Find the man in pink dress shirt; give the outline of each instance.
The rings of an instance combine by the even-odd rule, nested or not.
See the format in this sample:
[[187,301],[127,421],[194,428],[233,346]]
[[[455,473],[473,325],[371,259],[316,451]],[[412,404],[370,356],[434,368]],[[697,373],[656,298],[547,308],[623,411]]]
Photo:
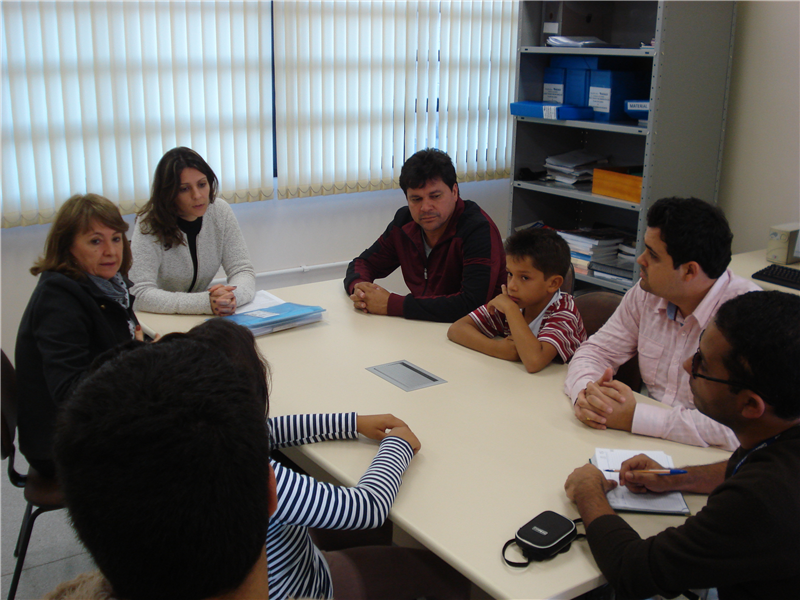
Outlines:
[[[570,363],[564,390],[573,399],[575,416],[586,425],[598,429],[612,428],[699,446],[715,446],[733,451],[739,444],[732,430],[702,414],[695,408],[689,385],[689,376],[682,368],[683,362],[695,352],[702,331],[725,301],[746,292],[761,289],[756,285],[733,274],[727,267],[730,261],[732,233],[721,209],[695,198],[665,198],[654,203],[648,211],[644,252],[636,259],[640,266],[640,281],[627,292],[620,305],[605,325],[579,348]],[[669,410],[637,403],[630,387],[612,378],[617,368],[637,353],[643,380],[651,397],[669,406]]]

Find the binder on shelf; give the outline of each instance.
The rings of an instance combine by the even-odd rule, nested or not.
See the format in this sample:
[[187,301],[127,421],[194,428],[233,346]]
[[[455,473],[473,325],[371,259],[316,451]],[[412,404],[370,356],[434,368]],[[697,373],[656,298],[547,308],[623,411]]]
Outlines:
[[586,107],[580,107],[549,102],[545,102],[524,101],[522,102],[515,102],[510,104],[510,111],[512,115],[527,117],[560,120],[591,120],[593,117],[593,110]]
[[564,91],[566,74],[565,69],[548,67],[544,69],[543,80],[543,88],[542,101],[557,104],[564,104]]
[[618,57],[598,56],[561,55],[557,55],[550,58],[550,67],[569,69],[574,69],[595,70],[599,69],[612,70],[618,68],[621,63]]
[[589,105],[595,110],[595,121],[606,122],[625,120],[624,102],[633,96],[635,88],[635,77],[633,72],[602,70],[587,71],[590,75],[588,107]]
[[624,108],[625,112],[629,117],[638,121],[639,125],[646,126],[648,121],[649,116],[650,104],[649,100],[626,100]]
[[566,72],[564,94],[564,103],[566,104],[585,107],[589,107],[590,91],[590,75],[591,71],[583,69],[567,69]]

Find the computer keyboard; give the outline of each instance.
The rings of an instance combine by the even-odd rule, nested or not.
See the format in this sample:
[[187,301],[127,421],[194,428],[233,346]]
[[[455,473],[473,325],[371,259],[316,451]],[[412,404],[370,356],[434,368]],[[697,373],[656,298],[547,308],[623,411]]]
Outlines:
[[800,269],[796,269],[784,266],[774,264],[758,271],[752,275],[752,278],[778,285],[800,290]]

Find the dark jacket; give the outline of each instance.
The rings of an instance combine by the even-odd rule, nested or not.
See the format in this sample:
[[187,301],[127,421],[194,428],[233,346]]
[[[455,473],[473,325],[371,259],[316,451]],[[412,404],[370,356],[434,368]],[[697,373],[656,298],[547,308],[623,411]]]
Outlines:
[[[670,598],[687,589],[717,588],[720,600],[795,598],[800,586],[800,488],[797,481],[800,470],[800,425],[782,433],[776,441],[749,454],[740,447],[728,461],[725,481],[710,494],[705,507],[678,527],[671,527],[657,535],[644,540],[618,515],[605,515],[594,520],[587,529],[587,537],[598,566],[621,598],[650,598],[657,593]],[[738,471],[732,472],[747,454]]]
[[352,294],[355,284],[364,281],[370,282],[389,276],[399,265],[411,294],[404,296],[391,294],[388,304],[388,314],[407,318],[452,323],[501,293],[501,285],[506,282],[505,258],[500,233],[491,218],[473,201],[459,199],[444,234],[426,258],[421,228],[413,221],[408,206],[399,209],[384,233],[374,244],[349,264],[344,282],[348,294]]
[[27,458],[41,460],[52,459],[53,430],[57,408],[67,397],[86,372],[95,357],[118,344],[132,339],[128,323],[129,317],[136,318],[131,308],[126,310],[117,302],[106,297],[90,280],[78,281],[59,273],[48,271],[42,273],[24,313],[19,328],[15,350],[18,394],[18,422],[20,450]]

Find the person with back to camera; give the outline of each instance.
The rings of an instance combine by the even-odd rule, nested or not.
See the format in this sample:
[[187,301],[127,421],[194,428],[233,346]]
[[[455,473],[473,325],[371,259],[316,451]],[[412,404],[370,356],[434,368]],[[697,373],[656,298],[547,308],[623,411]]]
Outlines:
[[[407,205],[397,211],[393,220],[378,240],[349,264],[343,286],[357,309],[366,313],[440,322],[453,322],[499,294],[506,269],[500,233],[491,218],[474,202],[461,199],[455,169],[449,156],[440,150],[431,148],[417,152],[404,163],[398,182],[406,197]],[[392,274],[399,266],[410,294],[404,296],[392,293],[373,282]]]
[[[370,600],[374,598],[467,598],[469,582],[430,551],[392,546],[360,546],[322,553],[309,535],[309,528],[347,530],[376,528],[384,524],[402,481],[402,475],[420,446],[419,440],[403,421],[391,415],[361,415],[351,413],[292,415],[268,418],[273,450],[328,440],[356,440],[361,435],[381,443],[369,468],[354,487],[331,485],[294,471],[271,459],[277,485],[277,508],[271,519],[266,540],[271,598],[337,598]],[[167,344],[188,338],[200,341],[218,349],[236,365],[240,380],[255,382],[260,388],[259,397],[268,398],[268,368],[249,330],[224,319],[211,319],[184,333],[165,335],[158,344]]]
[[73,195],[59,209],[47,237],[44,254],[29,271],[40,278],[20,321],[15,350],[19,404],[18,421],[20,451],[33,469],[46,478],[55,477],[52,444],[56,412],[86,372],[95,357],[118,344],[142,335],[132,307],[133,299],[127,274],[131,264],[131,253],[125,233],[128,228],[117,207],[107,199],[95,194]]
[[610,507],[605,494],[616,485],[591,463],[574,470],[565,483],[566,494],[577,506],[584,523],[590,548],[600,570],[621,598],[650,598],[657,594],[671,598],[686,590],[717,588],[719,600],[793,599],[800,589],[800,486],[800,368],[800,296],[778,291],[752,291],[723,303],[700,339],[696,351],[683,362],[697,410],[732,430],[741,444],[728,460],[710,465],[682,467],[687,473],[664,476],[640,471],[663,468],[643,453],[622,463],[619,479],[632,493],[678,491],[709,494],[705,507],[678,527],[672,527],[644,540]]
[[[699,446],[711,445],[732,450],[739,445],[731,429],[701,414],[693,404],[688,375],[679,367],[694,351],[701,333],[722,303],[735,296],[761,288],[750,281],[737,276],[728,267],[731,257],[732,233],[723,212],[717,207],[696,198],[665,198],[657,201],[648,210],[643,253],[636,259],[640,267],[640,281],[629,290],[605,325],[582,345],[570,363],[563,391],[573,400],[575,416],[585,425],[598,429],[612,428]],[[669,406],[669,410],[637,402],[630,387],[612,378],[616,369],[637,353],[640,371],[650,397]]]
[[508,238],[505,244],[507,281],[502,287],[502,293],[488,303],[455,322],[448,330],[448,339],[491,356],[513,361],[521,361],[529,373],[538,372],[558,357],[566,364],[586,337],[583,322],[571,295],[559,290],[570,268],[571,260],[568,244],[553,230],[538,228],[520,231]]
[[[136,309],[155,313],[210,314],[221,316],[234,314],[237,308],[251,301],[255,294],[255,274],[244,239],[235,216],[227,202],[216,197],[218,181],[212,169],[198,153],[186,147],[177,147],[167,152],[157,165],[152,184],[151,198],[138,214],[132,238],[133,265],[130,276],[134,283],[133,292],[137,296]],[[208,288],[221,265],[227,275],[227,285],[217,284]]]
[[236,359],[210,344],[189,337],[165,343],[144,344],[134,342],[112,349],[97,359],[92,372],[70,398],[59,415],[55,446],[58,471],[73,528],[99,568],[60,585],[46,599],[52,600],[266,600],[269,596],[268,561],[264,544],[270,516],[276,507],[275,480],[270,465],[270,438],[264,423],[266,397],[260,393],[266,387],[244,377]]

